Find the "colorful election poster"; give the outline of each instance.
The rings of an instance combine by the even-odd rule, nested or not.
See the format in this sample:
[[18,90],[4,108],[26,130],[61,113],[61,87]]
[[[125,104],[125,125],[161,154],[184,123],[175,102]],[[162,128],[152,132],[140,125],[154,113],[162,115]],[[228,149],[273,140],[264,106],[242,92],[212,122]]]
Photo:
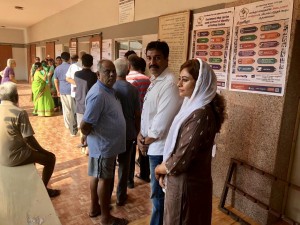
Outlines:
[[231,63],[230,86],[230,90],[237,91],[283,96],[285,84],[288,50],[290,35],[292,14],[293,4],[293,0],[273,0],[271,1],[262,1],[240,6],[235,8],[234,25],[234,34]]
[[233,20],[234,8],[228,8],[219,10],[202,13],[194,14],[193,31],[193,35],[192,54],[193,58],[200,58],[210,64],[211,68],[214,70],[217,77],[217,82],[218,88],[225,89],[227,85],[227,76],[229,69],[229,54],[231,43],[231,39]]

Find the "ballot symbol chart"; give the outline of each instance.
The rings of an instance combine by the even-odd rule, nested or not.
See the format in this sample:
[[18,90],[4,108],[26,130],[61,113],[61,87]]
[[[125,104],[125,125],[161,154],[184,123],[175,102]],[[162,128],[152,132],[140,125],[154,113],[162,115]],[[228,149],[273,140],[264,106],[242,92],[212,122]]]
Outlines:
[[196,41],[195,43],[194,58],[200,58],[204,61],[208,63],[217,75],[218,79],[217,83],[219,87],[226,87],[225,78],[225,74],[227,70],[228,57],[229,53],[229,49],[230,45],[229,45],[231,29],[229,28],[217,28],[219,29],[214,29],[200,30],[194,31],[194,37]]
[[[235,23],[233,35],[233,39],[230,81],[230,90],[237,91],[256,93],[282,96],[284,92],[286,74],[287,58],[291,25],[291,19],[289,16],[289,8],[288,1],[268,1],[258,4],[246,5],[235,8]],[[270,18],[283,18],[278,20]]]
[[227,76],[229,68],[229,57],[231,42],[232,27],[233,21],[233,16],[234,8],[228,8],[226,9],[213,11],[202,13],[195,14],[194,19],[193,37],[192,50],[192,54],[193,58],[199,58],[208,63],[214,71],[217,77],[217,84],[218,88],[223,89],[227,88]]

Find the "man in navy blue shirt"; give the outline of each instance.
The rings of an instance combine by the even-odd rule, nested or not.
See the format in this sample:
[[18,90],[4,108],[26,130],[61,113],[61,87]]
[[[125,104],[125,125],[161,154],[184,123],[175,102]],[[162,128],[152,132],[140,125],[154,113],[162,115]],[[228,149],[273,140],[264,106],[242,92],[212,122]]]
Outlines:
[[126,152],[122,153],[118,155],[118,160],[119,164],[118,175],[119,180],[117,190],[117,205],[121,206],[125,204],[127,197],[127,182],[129,174],[130,162],[130,157],[132,152],[136,152],[135,146],[137,135],[140,129],[140,102],[138,89],[132,85],[126,80],[126,76],[129,71],[129,64],[127,59],[121,58],[114,62],[116,68],[117,74],[117,80],[113,87],[116,92],[116,96],[120,99],[124,116],[126,121]]

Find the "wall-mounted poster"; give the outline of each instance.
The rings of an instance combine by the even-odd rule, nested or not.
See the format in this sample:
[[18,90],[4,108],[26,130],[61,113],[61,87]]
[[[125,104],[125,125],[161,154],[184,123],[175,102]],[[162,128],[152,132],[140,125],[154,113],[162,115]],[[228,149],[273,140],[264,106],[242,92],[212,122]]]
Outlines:
[[186,11],[177,13],[165,15],[159,17],[159,29],[158,38],[162,41],[167,42],[170,50],[169,55],[169,68],[174,74],[179,75],[180,66],[187,60],[188,55],[189,33],[190,15],[190,11]]
[[134,10],[134,4],[135,4],[134,0],[119,0],[119,24],[130,22],[133,22],[134,20],[134,15],[135,11]]
[[97,70],[97,66],[99,62],[101,57],[100,52],[100,42],[98,41],[92,41],[91,44],[91,50],[90,52],[93,57],[93,62],[92,71],[96,72]]
[[195,14],[193,24],[193,33],[192,54],[193,58],[200,58],[208,63],[214,71],[217,77],[217,84],[218,88],[225,89],[227,86],[227,76],[229,69],[229,55],[231,43],[232,30],[234,9],[233,7],[220,10],[213,11]]
[[74,55],[78,54],[77,53],[77,40],[78,39],[74,38],[70,40],[69,45],[69,52],[71,56]]
[[288,54],[293,4],[293,0],[275,0],[270,1],[262,1],[240,6],[235,8],[234,27],[234,37],[232,50],[230,82],[230,90],[263,94],[283,96],[285,87],[287,60]]
[[106,40],[102,40],[102,59],[105,59],[112,60],[112,39],[104,39]]

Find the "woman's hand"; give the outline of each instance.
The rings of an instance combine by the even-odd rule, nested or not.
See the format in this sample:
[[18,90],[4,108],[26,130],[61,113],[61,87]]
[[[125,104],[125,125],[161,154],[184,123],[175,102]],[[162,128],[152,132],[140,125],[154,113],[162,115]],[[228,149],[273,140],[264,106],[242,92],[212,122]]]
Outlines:
[[158,165],[157,167],[156,165],[155,172],[155,177],[158,181],[160,177],[160,176],[164,175],[163,176],[167,174],[166,167],[165,168],[165,164],[163,161],[163,163]]
[[163,175],[159,177],[159,185],[163,188],[165,188],[165,181],[164,183],[165,179],[165,175]]

